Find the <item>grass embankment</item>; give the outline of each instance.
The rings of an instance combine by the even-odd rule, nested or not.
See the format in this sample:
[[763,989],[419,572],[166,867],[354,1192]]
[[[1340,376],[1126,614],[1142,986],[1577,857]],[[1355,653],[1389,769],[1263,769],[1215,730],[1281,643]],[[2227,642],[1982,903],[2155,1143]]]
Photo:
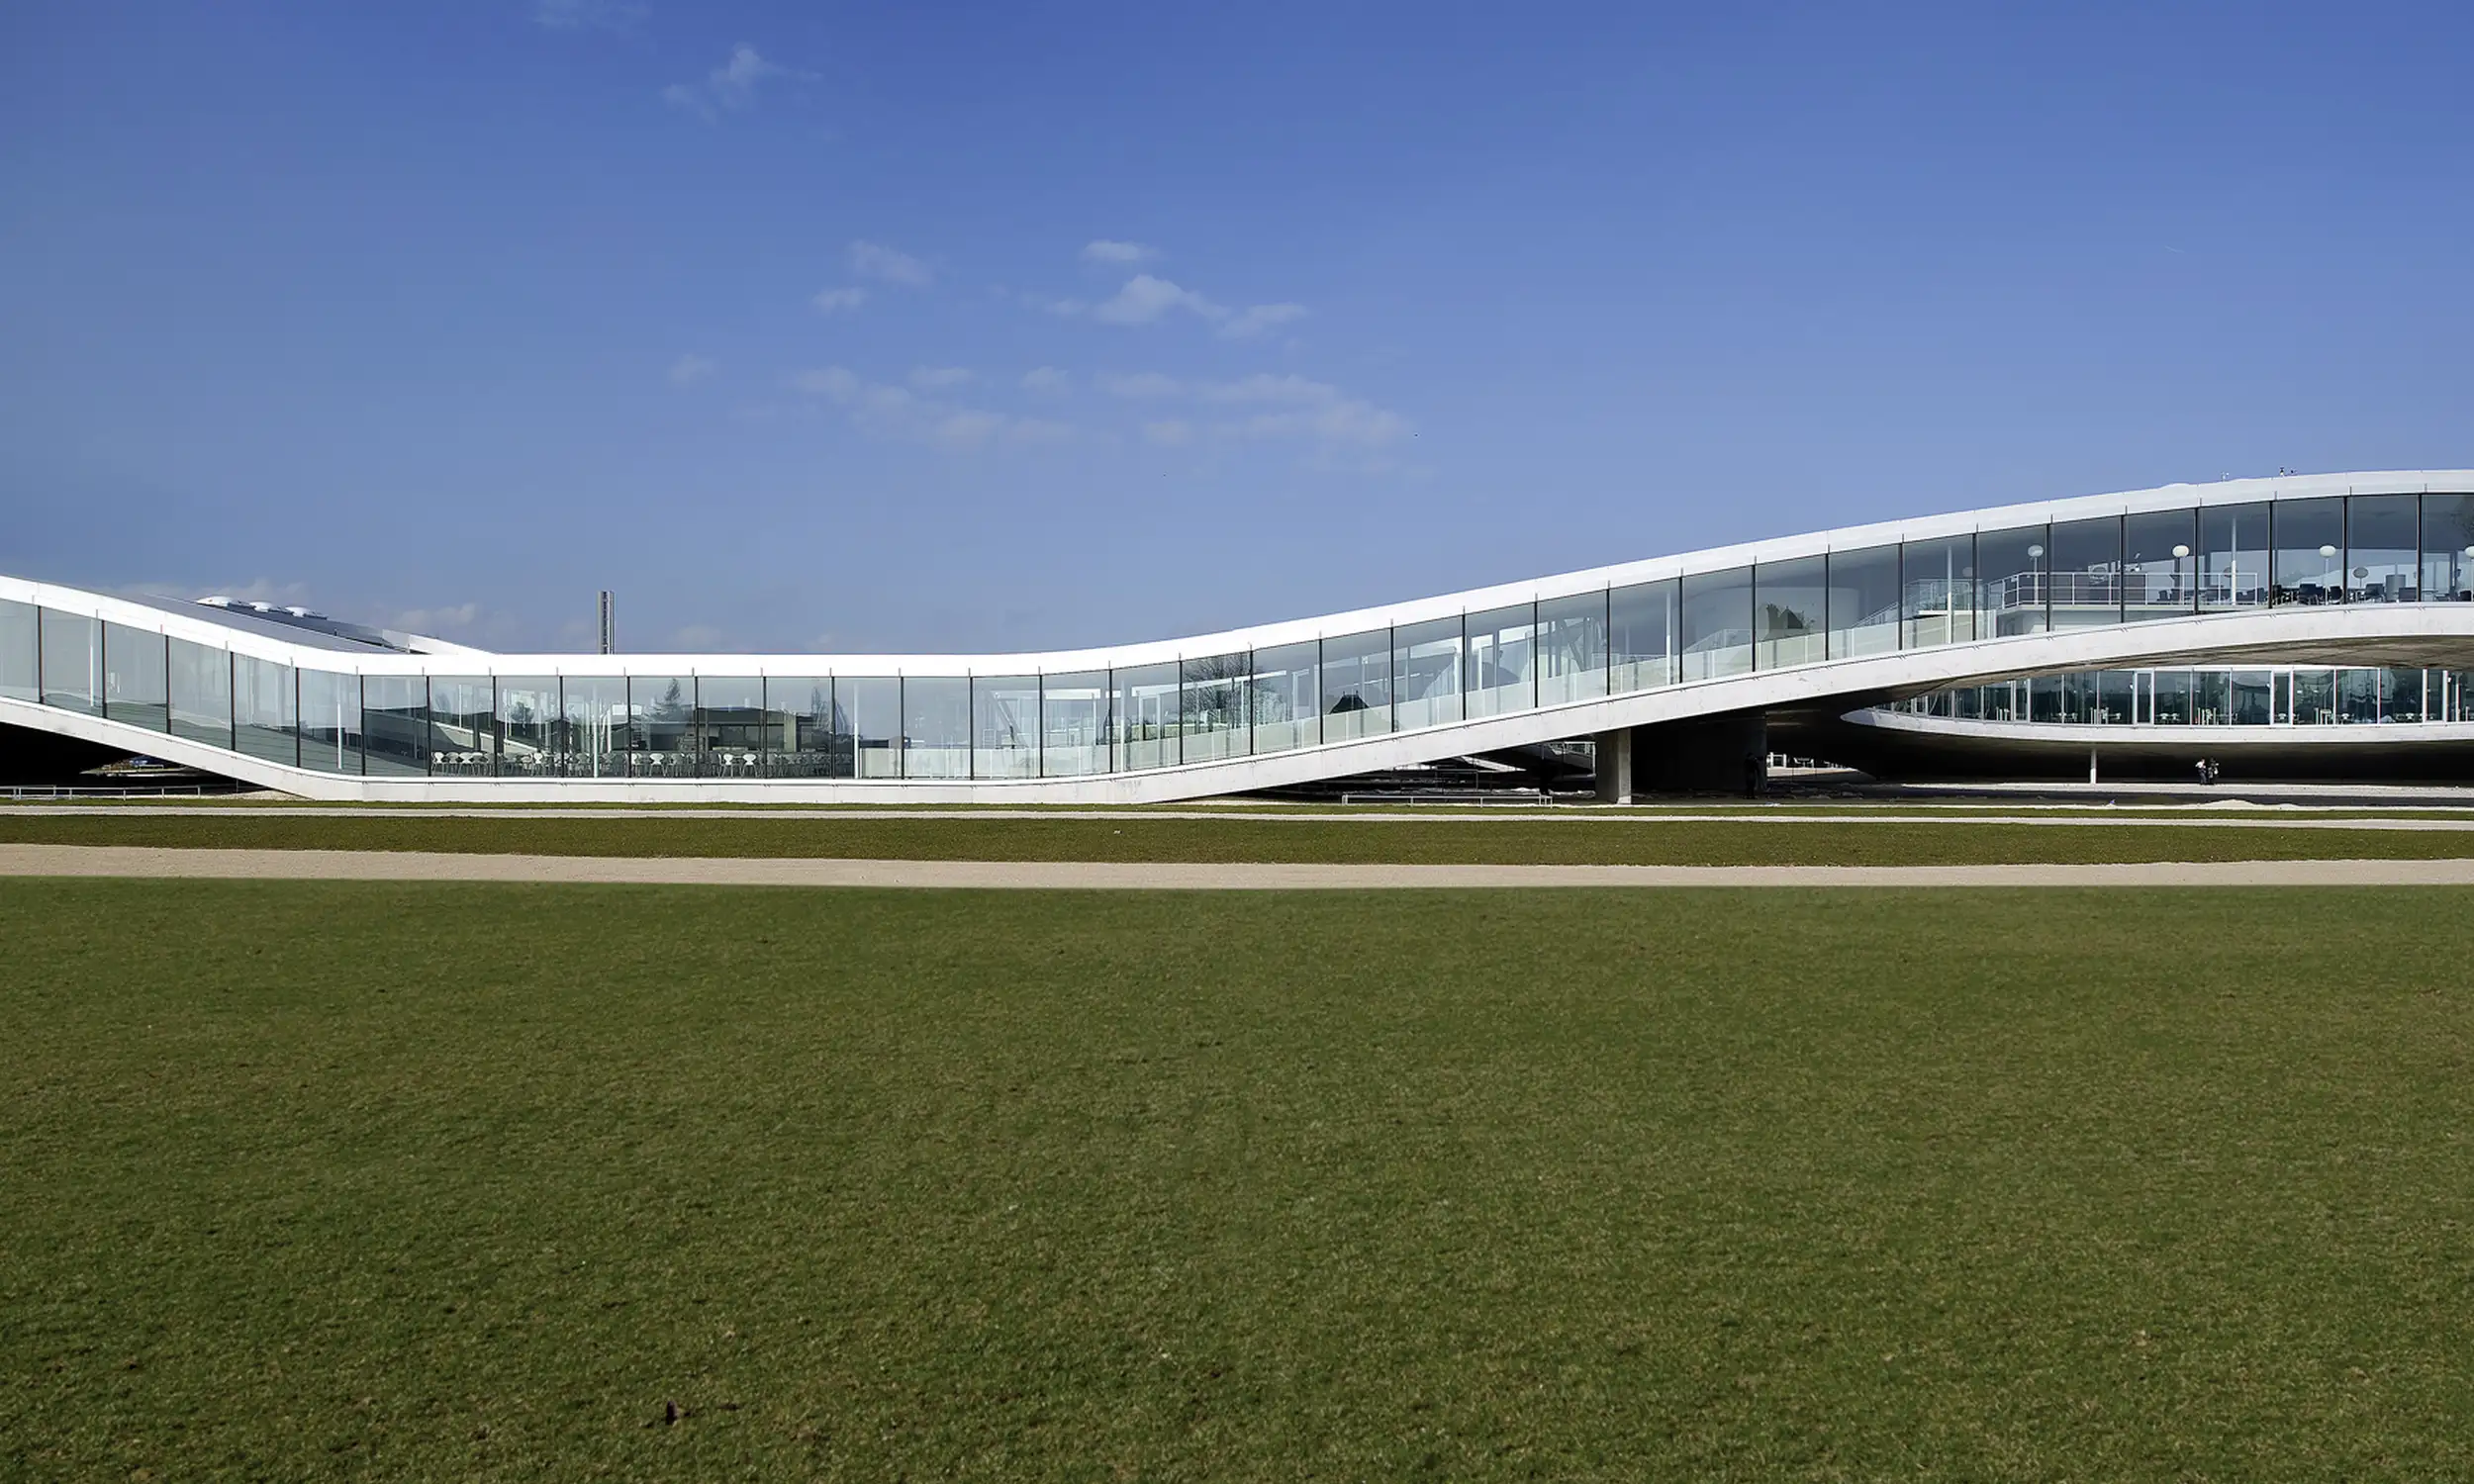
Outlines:
[[2474,1468],[2474,929],[2460,892],[1461,893],[1220,897],[21,881],[1,883],[0,1458],[11,1476],[764,1477],[2463,1477]]
[[2474,855],[2474,831],[2290,828],[2100,821],[2002,825],[1939,819],[1873,821],[1750,817],[1740,820],[1447,818],[1430,820],[1127,817],[683,818],[453,817],[415,813],[369,817],[291,815],[271,810],[209,816],[135,816],[83,810],[0,816],[0,842],[215,848],[402,850],[639,857],[777,857],[920,860],[1759,865],[1852,865],[2451,858]]

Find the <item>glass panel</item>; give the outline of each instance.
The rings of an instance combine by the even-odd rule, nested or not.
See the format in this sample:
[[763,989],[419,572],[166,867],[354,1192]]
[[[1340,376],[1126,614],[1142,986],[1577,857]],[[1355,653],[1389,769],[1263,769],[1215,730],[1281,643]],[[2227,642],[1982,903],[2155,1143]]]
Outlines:
[[2421,722],[2424,714],[2423,672],[2419,669],[2387,669],[2380,672],[2380,714],[2382,722],[2397,723]]
[[2126,671],[2108,671],[2099,674],[2096,703],[2097,720],[2106,724],[2128,724],[2132,722],[2133,673]]
[[175,638],[169,640],[169,696],[173,734],[227,749],[232,748],[231,658],[226,650]]
[[2310,500],[2279,501],[2273,507],[2273,541],[2272,603],[2316,604],[2339,603],[2342,599],[2343,498],[2332,497]]
[[2248,726],[2270,725],[2272,691],[2269,672],[2262,670],[2234,671],[2229,677],[2230,712],[2233,724]]
[[2044,632],[2046,628],[2046,529],[2041,525],[1979,534],[1976,541],[1979,574],[1977,634],[1981,637],[2007,637]]
[[837,729],[850,739],[856,777],[865,779],[901,777],[902,748],[901,682],[893,678],[834,678],[833,691]]
[[1116,670],[1113,674],[1115,696],[1112,721],[1116,731],[1116,766],[1124,771],[1174,766],[1180,760],[1177,731],[1179,712],[1179,667],[1174,661]]
[[302,670],[298,677],[300,693],[300,765],[322,772],[358,776],[362,770],[361,691],[360,676]]
[[2427,494],[2423,497],[2421,547],[2422,552],[2421,597],[2424,602],[2474,602],[2474,494]]
[[2330,670],[2297,670],[2294,674],[2294,709],[2296,724],[2332,724],[2337,720],[2334,672]]
[[1393,629],[1393,679],[1396,702],[1396,724],[1403,730],[1458,720],[1462,714],[1463,621],[1460,615],[1398,626]]
[[102,687],[101,621],[46,608],[40,613],[43,703],[76,711],[99,712]]
[[2175,510],[2128,515],[2124,523],[2125,617],[2133,621],[2186,614],[2194,610],[2198,600],[2197,510]]
[[1893,545],[1829,554],[1828,563],[1829,656],[1834,659],[1855,658],[1896,651],[1900,646],[1902,607],[1899,547]]
[[1322,739],[1336,741],[1388,732],[1392,727],[1391,688],[1392,634],[1386,628],[1367,632],[1323,639],[1321,649],[1320,702]]
[[2348,548],[2345,586],[2349,603],[2409,603],[2418,601],[2420,516],[2418,496],[2410,494],[2349,497],[2347,502],[2346,530]]
[[2028,682],[2030,696],[2030,721],[2043,723],[2057,723],[2066,719],[2064,678],[2056,674],[2030,678]]
[[626,776],[627,724],[627,681],[618,676],[566,676],[558,683],[563,720],[562,772],[570,778],[618,778]]
[[168,711],[165,636],[158,633],[107,622],[105,638],[105,713],[111,718],[157,731],[166,730]]
[[40,645],[38,613],[36,605],[0,599],[0,696],[29,701],[39,700],[39,667]]
[[1606,695],[1608,680],[1608,621],[1609,596],[1604,590],[1538,603],[1537,655],[1539,704],[1546,705],[1595,698]]
[[559,678],[553,677],[498,677],[496,696],[496,735],[500,739],[499,770],[503,776],[545,778],[560,776],[561,768],[563,710]]
[[1250,667],[1249,656],[1242,652],[1184,661],[1182,703],[1182,760],[1188,763],[1247,754],[1250,744],[1246,705],[1246,679]]
[[766,776],[782,778],[849,778],[853,773],[852,751],[848,731],[835,727],[832,680],[826,677],[767,677],[764,686],[768,735],[762,755]]
[[1054,777],[1100,774],[1109,771],[1109,742],[1110,683],[1107,671],[1050,674],[1042,680],[1042,730],[1041,764],[1043,775]]
[[2270,598],[2270,506],[2264,502],[2203,509],[2200,513],[2200,606],[2205,610],[2264,605]]
[[1970,640],[1975,633],[1975,535],[1971,534],[1906,543],[1901,550],[1901,613],[1904,645],[1913,649]]
[[1255,753],[1266,753],[1316,745],[1320,740],[1320,690],[1317,642],[1311,640],[1254,651],[1251,703]]
[[1467,614],[1464,621],[1467,644],[1468,714],[1472,717],[1534,709],[1537,701],[1534,656],[1536,612],[1534,603],[1524,603]]
[[[695,776],[694,724],[695,685],[693,676],[632,676],[627,677],[627,710],[624,733],[629,775],[640,778],[691,778]],[[441,682],[433,680],[433,691]]]
[[697,717],[693,735],[700,777],[755,781],[763,776],[762,761],[767,725],[762,678],[699,676],[697,680]]
[[294,766],[299,764],[296,712],[297,696],[293,667],[236,654],[233,663],[235,745],[242,755]]
[[903,725],[903,777],[916,779],[966,779],[970,777],[971,697],[969,680],[964,677],[904,677],[902,684]]
[[1765,670],[1821,661],[1827,654],[1827,611],[1826,557],[1818,556],[1760,565],[1756,569],[1755,639],[1755,667]]
[[2116,624],[2122,620],[2122,517],[2112,516],[2057,523],[2050,528],[2049,590],[2050,596],[2049,621],[2055,630]]
[[2340,724],[2373,724],[2378,720],[2381,671],[2368,669],[2341,669],[2336,672],[2336,718]]
[[976,677],[972,679],[971,713],[974,732],[972,776],[979,778],[1033,778],[1039,776],[1040,718],[1041,695],[1038,675],[1003,677]]
[[362,712],[364,771],[371,776],[420,776],[428,772],[428,683],[425,676],[363,676]]
[[1609,595],[1610,687],[1615,694],[1627,694],[1673,684],[1677,678],[1678,585],[1674,579],[1616,588]]
[[2230,676],[2225,671],[2198,671],[2193,673],[2193,724],[2220,725],[2229,723],[2231,707]]
[[1752,669],[1754,633],[1754,588],[1751,568],[1736,569],[1686,576],[1681,583],[1679,638],[1681,680],[1692,681],[1745,673]]
[[2191,719],[2192,694],[2191,674],[2187,671],[2159,671],[2153,677],[2153,713],[2156,724],[2188,724]]
[[429,761],[431,774],[445,776],[488,777],[496,772],[497,742],[495,685],[491,677],[432,676],[429,689]]

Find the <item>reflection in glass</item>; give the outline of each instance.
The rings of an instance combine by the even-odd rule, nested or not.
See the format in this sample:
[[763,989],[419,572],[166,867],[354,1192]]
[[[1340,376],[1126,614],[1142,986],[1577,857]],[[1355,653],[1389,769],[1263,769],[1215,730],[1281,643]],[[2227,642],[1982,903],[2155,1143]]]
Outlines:
[[2172,510],[2131,514],[2124,520],[2124,616],[2131,621],[2176,616],[2195,611],[2198,599],[2198,523],[2196,510]]
[[1537,664],[1539,704],[1550,705],[1604,696],[1608,681],[1608,593],[1597,591],[1559,599],[1543,600],[1537,604]]
[[1457,615],[1396,626],[1393,631],[1393,666],[1397,726],[1404,730],[1462,719],[1463,620]]
[[0,697],[38,702],[40,650],[39,621],[36,605],[0,599]]
[[763,777],[763,757],[768,729],[763,681],[760,677],[698,676],[697,681],[697,714],[692,736],[699,777],[746,780]]
[[136,629],[116,623],[107,623],[104,644],[105,674],[105,714],[110,718],[157,731],[166,730],[168,707],[165,637],[159,633]]
[[1250,747],[1247,713],[1247,678],[1251,663],[1245,652],[1184,660],[1182,699],[1182,761],[1189,763],[1246,755]]
[[1109,772],[1109,707],[1111,689],[1107,671],[1051,674],[1043,678],[1041,770],[1044,776],[1061,777],[1099,774]]
[[362,772],[361,706],[360,678],[356,675],[304,670],[298,676],[300,698],[300,762],[303,767],[333,774],[356,775]]
[[2046,631],[2047,529],[2042,525],[1979,533],[1976,543],[1979,578],[1977,590],[1978,637],[2009,637]]
[[2274,546],[2271,601],[2279,604],[2316,604],[2342,602],[2343,497],[2329,498],[2280,501],[2273,505],[2272,527]]
[[1830,553],[1828,560],[1829,658],[1856,658],[1897,651],[1900,645],[1902,611],[1900,548],[1890,545]]
[[238,654],[233,659],[235,744],[238,751],[246,756],[292,766],[299,766],[295,679],[293,667]]
[[2193,672],[2193,723],[2203,725],[2229,724],[2231,711],[2231,692],[2230,677],[2227,672],[2210,670]]
[[1673,684],[1677,678],[1677,582],[1671,579],[1616,588],[1609,595],[1609,648],[1610,689],[1616,694],[1628,694]]
[[40,614],[43,702],[56,707],[90,713],[99,712],[102,694],[101,624],[97,619],[44,608]]
[[173,637],[168,644],[168,692],[172,734],[223,748],[232,748],[231,658],[228,651]]
[[2392,669],[2380,670],[2380,719],[2385,723],[2413,723],[2423,720],[2425,707],[2424,673],[2421,669]]
[[1328,638],[1321,643],[1320,708],[1322,738],[1328,742],[1388,732],[1392,727],[1391,689],[1392,634],[1388,628]]
[[2294,674],[2294,711],[2296,724],[2331,725],[2337,720],[2336,707],[2335,672],[2331,670],[2297,670]]
[[1314,746],[1320,741],[1320,690],[1317,641],[1306,641],[1255,650],[1250,703],[1254,729],[1253,748],[1258,754]]
[[1679,628],[1681,679],[1688,682],[1746,673],[1753,669],[1754,590],[1752,569],[1737,568],[1717,572],[1688,575],[1682,579]]
[[970,748],[971,693],[967,677],[904,677],[902,682],[904,778],[964,779],[971,777]]
[[1916,648],[1967,641],[1975,635],[1975,534],[1968,534],[1905,543],[1900,552],[1901,591],[1900,609],[1905,647]]
[[828,677],[771,677],[764,681],[764,701],[770,732],[761,762],[768,778],[849,778],[853,773],[852,753],[847,733],[837,730],[834,723],[833,683]]
[[[694,778],[697,769],[693,744],[695,682],[692,676],[632,676],[627,677],[627,709],[624,721],[624,744],[630,776],[640,778]],[[433,680],[433,707],[436,701]]]
[[2348,603],[2409,603],[2418,601],[2420,513],[2418,496],[2411,494],[2349,497],[2346,511],[2347,555],[2343,581]]
[[2153,708],[2154,721],[2158,724],[2188,725],[2192,718],[2192,694],[2191,673],[2185,670],[2159,671],[2154,675]]
[[554,676],[538,677],[499,677],[497,683],[497,735],[501,740],[499,772],[504,776],[546,778],[559,776],[561,769],[562,698],[559,679]]
[[2336,672],[2336,714],[2339,724],[2375,724],[2379,716],[2381,672],[2375,670],[2361,669],[2341,669]]
[[429,688],[429,740],[430,770],[434,775],[484,777],[495,774],[498,749],[495,687],[493,677],[432,676]]
[[855,776],[861,779],[896,778],[901,776],[903,723],[902,716],[902,683],[896,678],[835,677],[832,685],[837,729],[847,737],[854,756]]
[[[428,680],[421,676],[363,676],[362,712],[364,771],[371,776],[419,776],[428,773]],[[175,718],[178,722],[178,653],[175,649]]]
[[1467,714],[1474,717],[1533,709],[1537,702],[1534,655],[1536,612],[1534,603],[1523,603],[1466,614],[1464,621],[1466,640]]
[[1115,693],[1113,723],[1116,730],[1116,755],[1118,768],[1129,771],[1174,766],[1180,761],[1177,730],[1179,715],[1179,666],[1174,661],[1117,669],[1113,674]]
[[2207,611],[2266,604],[2270,596],[2270,506],[2265,502],[2206,508],[2200,511],[2200,606]]
[[2104,724],[2129,724],[2133,719],[2133,675],[2129,672],[2114,671],[2099,673],[2095,698],[2095,720]]
[[2123,607],[2122,559],[2122,519],[2117,515],[2056,523],[2051,526],[2048,566],[2049,623],[2056,630],[2112,625],[2121,622]]
[[2474,602],[2474,494],[2426,494],[2422,499],[2420,595],[2423,602]]
[[562,768],[564,776],[574,778],[618,778],[626,776],[627,722],[627,683],[622,676],[572,676],[562,677],[559,687],[563,724]]
[[974,731],[972,776],[978,778],[1034,778],[1040,775],[1041,704],[1040,678],[1035,675],[1001,677],[974,677],[971,681],[971,714]]
[[2229,709],[2233,725],[2265,726],[2271,723],[2271,679],[2268,671],[2242,670],[2229,673]]
[[1755,669],[1766,670],[1821,661],[1827,655],[1827,617],[1826,557],[1818,556],[1759,564],[1755,573]]

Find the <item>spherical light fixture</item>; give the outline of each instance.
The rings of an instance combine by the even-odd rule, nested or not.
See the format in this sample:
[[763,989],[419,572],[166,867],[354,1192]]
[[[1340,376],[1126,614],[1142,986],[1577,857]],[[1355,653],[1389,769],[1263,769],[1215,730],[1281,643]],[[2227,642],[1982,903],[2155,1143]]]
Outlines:
[[2322,545],[2319,549],[2319,555],[2325,558],[2333,558],[2336,554],[2336,548],[2332,545]]
[[2191,551],[2187,544],[2176,544],[2172,549],[2171,553],[2176,560],[2189,558]]
[[2032,559],[2041,559],[2045,554],[2045,548],[2040,544],[2032,544],[2027,549],[2027,555]]

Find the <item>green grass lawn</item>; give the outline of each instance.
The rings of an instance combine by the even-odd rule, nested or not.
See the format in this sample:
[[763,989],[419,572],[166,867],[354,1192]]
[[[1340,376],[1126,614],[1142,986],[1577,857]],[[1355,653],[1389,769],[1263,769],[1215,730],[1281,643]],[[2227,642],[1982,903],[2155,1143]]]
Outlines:
[[1878,821],[1749,817],[1715,820],[1487,817],[1409,820],[1220,817],[719,817],[574,818],[549,811],[519,817],[460,818],[414,811],[377,817],[316,816],[267,808],[201,816],[143,816],[90,808],[0,816],[0,841],[190,847],[360,849],[614,856],[868,858],[872,859],[1753,865],[1850,865],[2456,857],[2474,855],[2474,832],[2186,826],[2168,823],[1986,824],[1945,819]]
[[2474,926],[2465,892],[1550,892],[1182,895],[0,881],[0,1476],[569,1478],[2440,1478],[2474,1473]]

